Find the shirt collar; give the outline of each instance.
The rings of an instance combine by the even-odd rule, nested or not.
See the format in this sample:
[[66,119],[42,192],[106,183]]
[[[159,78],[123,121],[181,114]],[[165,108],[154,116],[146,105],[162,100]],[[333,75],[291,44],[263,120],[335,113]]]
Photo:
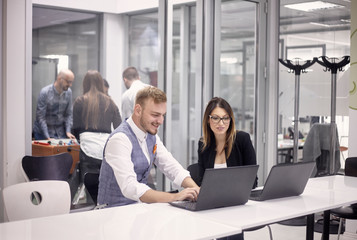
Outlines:
[[65,92],[66,91],[62,91],[61,95],[57,90],[55,86],[55,84],[52,85],[54,91],[57,95],[62,96]]
[[131,115],[127,120],[127,122],[133,131],[139,141],[142,142],[147,138],[148,133],[143,131],[136,125],[132,119]]
[[135,79],[132,83],[132,85],[140,84],[141,81],[138,79],[136,81]]

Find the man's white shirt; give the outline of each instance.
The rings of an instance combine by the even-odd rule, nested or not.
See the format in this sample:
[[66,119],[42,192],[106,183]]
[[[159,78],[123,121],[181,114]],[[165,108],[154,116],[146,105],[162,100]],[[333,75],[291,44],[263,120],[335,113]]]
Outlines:
[[123,120],[124,120],[128,118],[132,115],[135,102],[136,95],[138,91],[150,85],[144,83],[140,80],[134,80],[132,84],[129,89],[126,90],[122,96],[122,100],[121,102],[122,106],[121,111],[121,116]]
[[[118,184],[124,196],[127,198],[140,202],[140,197],[151,188],[145,184],[137,182],[137,175],[134,170],[134,165],[131,160],[132,144],[131,142],[125,133],[120,132],[113,135],[108,142],[105,151],[105,157],[107,162],[112,168]],[[182,183],[185,178],[190,176],[189,172],[182,167],[179,163],[166,148],[163,144],[158,135],[156,135],[156,142],[157,146],[156,153],[156,158],[154,159],[154,163],[162,173],[172,181],[175,188],[181,187]],[[150,163],[149,157],[149,150],[146,143],[147,133],[144,132],[136,126],[131,117],[128,117],[127,121],[136,136],[141,147],[149,163]]]

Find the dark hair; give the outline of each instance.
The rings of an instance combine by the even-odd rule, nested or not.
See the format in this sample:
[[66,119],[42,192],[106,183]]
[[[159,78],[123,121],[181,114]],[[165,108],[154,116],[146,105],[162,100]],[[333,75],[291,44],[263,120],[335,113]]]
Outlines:
[[233,112],[231,107],[227,101],[222,98],[218,97],[213,97],[209,102],[205,110],[205,111],[202,124],[203,135],[202,139],[203,145],[202,151],[212,144],[214,136],[214,134],[209,125],[209,117],[213,110],[217,107],[223,108],[228,114],[231,119],[226,135],[226,141],[224,149],[225,149],[227,158],[229,157],[231,153],[236,132],[235,127],[235,122]]
[[97,129],[99,122],[99,103],[101,98],[104,98],[106,102],[104,112],[108,109],[111,100],[104,92],[104,83],[103,79],[101,75],[98,71],[94,70],[89,70],[86,74],[83,81],[83,99],[84,103],[83,116],[85,127],[85,129],[91,128]]
[[130,81],[134,80],[139,79],[139,74],[136,68],[134,67],[129,67],[125,69],[122,75],[123,79],[125,78],[126,79]]
[[104,93],[104,82],[102,77],[98,71],[94,70],[89,70],[86,74],[83,81],[83,94],[85,94],[91,90],[95,89],[96,90]]
[[104,86],[108,88],[109,88],[109,84],[106,79],[103,78]]

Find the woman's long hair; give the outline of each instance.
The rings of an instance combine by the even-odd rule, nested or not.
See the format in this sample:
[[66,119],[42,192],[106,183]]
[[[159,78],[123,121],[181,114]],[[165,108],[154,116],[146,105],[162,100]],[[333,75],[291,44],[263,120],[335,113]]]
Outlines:
[[210,101],[207,106],[204,115],[202,125],[203,131],[203,135],[202,139],[203,145],[202,151],[203,151],[208,147],[214,142],[215,142],[215,137],[213,132],[210,127],[209,122],[209,117],[213,110],[217,107],[223,108],[228,114],[231,119],[230,124],[226,132],[225,145],[224,149],[226,154],[226,159],[230,156],[232,149],[236,133],[235,126],[235,121],[232,109],[228,102],[222,98],[218,97],[213,97]]
[[[83,120],[84,118],[85,129],[91,128],[94,129],[98,129],[99,121],[101,112],[104,110],[104,113],[108,109],[111,100],[104,92],[104,83],[103,79],[101,75],[98,71],[93,70],[89,70],[86,74],[83,81],[83,98],[84,108],[82,114]],[[105,102],[105,106],[104,109],[100,109],[99,102],[100,104],[101,100]]]

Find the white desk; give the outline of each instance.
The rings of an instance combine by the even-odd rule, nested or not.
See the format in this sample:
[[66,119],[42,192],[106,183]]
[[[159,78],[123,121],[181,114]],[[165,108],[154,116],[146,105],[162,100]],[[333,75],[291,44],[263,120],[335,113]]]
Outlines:
[[[261,202],[249,201],[244,205],[197,212],[194,215],[231,226],[245,229],[278,222],[289,219],[312,214],[351,204],[357,202],[357,178],[340,176],[331,176],[327,177],[315,178],[310,179],[304,192],[301,196],[270,200]],[[307,237],[313,240],[313,225],[308,227]],[[323,237],[328,240],[328,234]],[[165,208],[169,208],[172,206],[166,205]]]
[[[137,204],[100,210],[13,222],[0,224],[0,236],[2,240],[8,240],[27,239],[31,240],[64,239],[91,239],[95,240],[122,239],[209,239],[238,234],[243,229],[269,224],[301,216],[310,215],[357,202],[357,178],[340,176],[330,176],[310,179],[304,192],[301,196],[271,200],[262,202],[248,201],[246,205],[195,212],[177,208],[166,203],[154,204]],[[323,237],[328,240],[328,234]],[[307,234],[307,237],[311,238],[311,235]]]
[[160,204],[134,204],[127,206],[77,213],[56,216],[11,222],[0,224],[0,239],[5,240],[21,240],[25,239],[30,240],[61,240],[65,239],[92,240],[145,239],[161,239],[165,240],[170,239],[211,239],[240,233],[241,229],[205,219],[179,211],[175,208],[162,209]]

